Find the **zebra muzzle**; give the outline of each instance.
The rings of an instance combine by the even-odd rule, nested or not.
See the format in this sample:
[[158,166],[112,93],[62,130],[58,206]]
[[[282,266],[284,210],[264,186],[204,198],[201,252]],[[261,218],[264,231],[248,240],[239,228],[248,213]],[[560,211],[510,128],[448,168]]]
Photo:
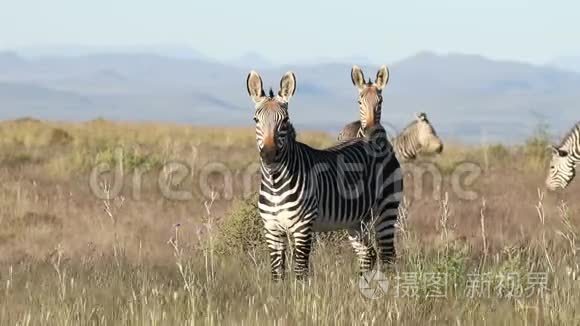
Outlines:
[[260,152],[260,157],[266,162],[272,162],[276,159],[278,152],[277,154],[277,150],[275,147],[271,148],[267,147],[269,148],[263,148]]

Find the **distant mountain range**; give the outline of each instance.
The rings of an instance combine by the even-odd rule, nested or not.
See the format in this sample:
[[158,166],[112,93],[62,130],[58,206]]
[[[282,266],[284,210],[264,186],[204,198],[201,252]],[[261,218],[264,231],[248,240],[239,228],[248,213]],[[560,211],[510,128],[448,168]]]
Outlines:
[[564,56],[566,57],[561,57],[557,58],[550,63],[552,66],[557,67],[561,69],[574,71],[580,73],[580,56]]
[[[246,93],[245,79],[249,69],[259,69],[266,86],[278,87],[281,74],[292,69],[297,75],[297,92],[290,105],[292,119],[298,128],[319,129],[336,132],[346,123],[357,118],[356,90],[350,82],[350,69],[353,63],[363,66],[367,77],[374,78],[378,66],[370,66],[363,62],[343,62],[316,64],[277,65],[254,53],[229,62],[214,61],[193,50],[176,47],[172,49],[134,48],[111,52],[77,48],[68,52],[64,49],[46,49],[34,56],[24,50],[23,55],[12,52],[0,52],[0,119],[12,119],[27,116],[44,119],[69,120],[85,120],[100,117],[107,119],[173,121],[196,124],[237,125],[250,125],[253,107]],[[565,65],[538,66],[516,62],[493,61],[480,56],[455,54],[445,55],[424,52],[389,65],[391,76],[389,84],[384,92],[383,122],[398,131],[413,118],[414,112],[426,112],[442,136],[466,142],[492,141],[515,142],[527,137],[539,122],[548,123],[555,134],[561,134],[580,118],[580,73]]]

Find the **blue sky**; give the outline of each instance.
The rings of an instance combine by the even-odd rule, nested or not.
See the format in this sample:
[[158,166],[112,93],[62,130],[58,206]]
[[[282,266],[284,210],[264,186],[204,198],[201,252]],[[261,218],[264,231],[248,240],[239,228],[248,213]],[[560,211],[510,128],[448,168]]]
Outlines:
[[479,54],[492,58],[544,63],[560,56],[580,55],[580,1],[497,0],[475,1],[462,0],[416,1],[385,1],[377,0],[357,1],[297,0],[280,2],[253,0],[240,1],[158,0],[10,0],[0,0],[0,48],[11,49],[34,46],[63,45],[106,46],[183,45],[192,47],[217,60],[228,60],[250,51],[258,53],[277,63],[286,63],[331,58],[367,57],[373,62],[391,62],[424,50],[434,51],[440,53],[455,52]]

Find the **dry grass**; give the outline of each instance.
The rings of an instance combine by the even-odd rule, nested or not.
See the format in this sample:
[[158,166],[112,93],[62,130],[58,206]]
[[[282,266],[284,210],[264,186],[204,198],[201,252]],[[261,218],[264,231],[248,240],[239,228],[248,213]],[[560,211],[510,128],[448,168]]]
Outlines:
[[[99,120],[80,124],[48,123],[28,119],[0,124],[0,286],[0,325],[153,324],[157,325],[206,324],[391,324],[579,324],[580,318],[576,312],[580,302],[579,263],[577,238],[580,225],[579,181],[563,193],[542,193],[545,158],[537,141],[514,147],[447,146],[443,156],[405,167],[407,204],[399,233],[400,256],[394,270],[387,273],[390,286],[388,294],[374,301],[361,295],[356,274],[356,261],[347,244],[320,240],[313,255],[313,274],[307,284],[295,282],[291,277],[281,284],[270,283],[267,255],[259,245],[233,253],[217,250],[224,232],[253,229],[249,226],[223,227],[230,220],[252,211],[246,207],[231,206],[247,191],[242,181],[256,159],[253,130],[247,129],[215,129],[170,125],[113,123]],[[89,186],[90,167],[103,162],[122,169],[125,179],[120,195],[105,200],[94,195]],[[544,295],[509,295],[505,275],[519,275],[518,287],[530,287],[529,272],[539,272],[549,276]],[[199,178],[215,164],[229,172],[233,181],[232,196],[224,195],[224,179],[216,174],[208,176],[208,190],[199,188]],[[469,298],[472,273],[490,273],[490,294]],[[194,171],[182,179],[165,174],[168,162],[180,162]],[[457,167],[468,163],[481,168],[481,175],[471,183],[457,172]],[[193,192],[188,200],[167,199],[159,185]],[[331,144],[333,137],[320,134],[305,134],[303,140],[318,147]],[[417,170],[433,167],[443,172],[440,184],[428,176],[418,183]],[[473,200],[462,199],[455,189],[454,179],[476,194]],[[443,289],[427,281],[435,272],[448,278]],[[139,170],[144,171],[140,189],[132,180]],[[257,178],[252,178],[249,191],[256,189]],[[428,296],[442,289],[444,297]],[[403,297],[402,291],[411,291],[411,297]]]

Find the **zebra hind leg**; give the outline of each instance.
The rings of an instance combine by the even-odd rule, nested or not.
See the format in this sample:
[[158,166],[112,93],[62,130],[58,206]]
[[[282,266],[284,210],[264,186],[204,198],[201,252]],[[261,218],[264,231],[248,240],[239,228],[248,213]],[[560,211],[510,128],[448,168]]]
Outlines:
[[271,265],[271,275],[273,281],[279,281],[284,278],[285,270],[285,263],[286,235],[283,231],[279,230],[270,230],[266,229],[266,240],[269,250]]
[[396,229],[396,224],[398,220],[399,208],[403,193],[403,178],[399,167],[397,170],[393,172],[382,182],[375,206],[372,210],[373,223],[372,223],[378,250],[379,258],[384,267],[394,264],[396,259],[395,237]]
[[374,223],[375,238],[379,252],[379,258],[382,264],[387,266],[393,264],[396,259],[395,236],[395,227],[398,215],[398,202],[392,204],[382,212]]
[[369,271],[373,269],[376,261],[376,252],[369,237],[369,232],[364,230],[348,230],[348,237],[351,244],[358,258],[359,266],[359,275]]

